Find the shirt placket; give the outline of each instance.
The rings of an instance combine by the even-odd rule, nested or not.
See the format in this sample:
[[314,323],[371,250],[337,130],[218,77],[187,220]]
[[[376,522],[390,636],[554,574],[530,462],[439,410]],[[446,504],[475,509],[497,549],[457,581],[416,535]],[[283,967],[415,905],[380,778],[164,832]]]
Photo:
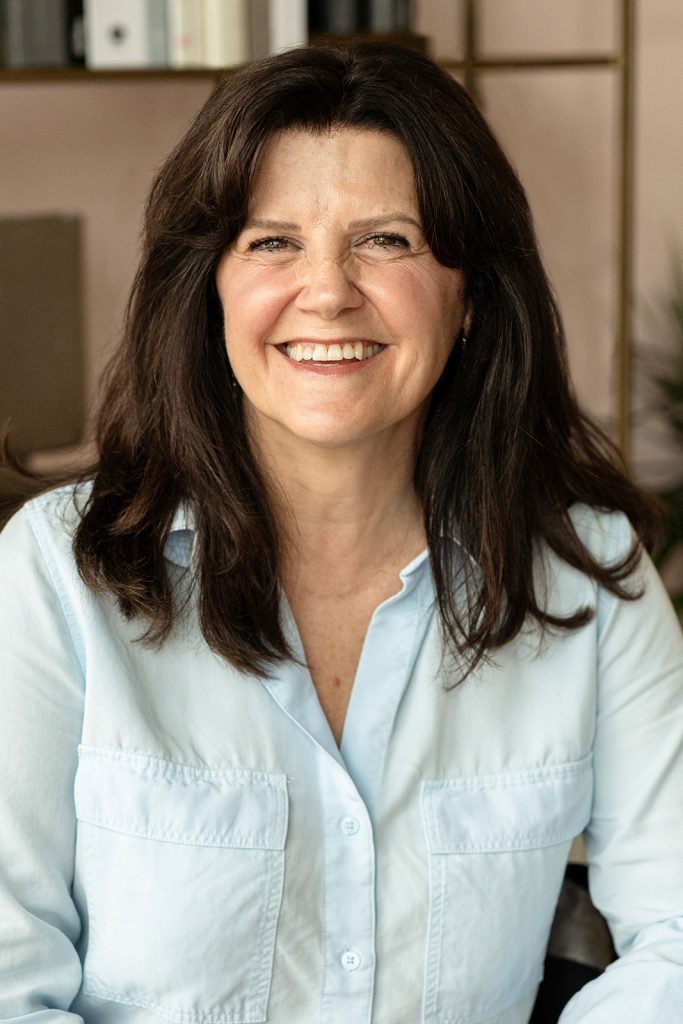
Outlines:
[[372,823],[366,807],[348,772],[336,763],[324,770],[322,790],[325,821],[325,888],[324,911],[325,933],[325,973],[321,1006],[321,1024],[347,1024],[351,1020],[364,1024],[371,1020],[375,970],[375,855]]
[[[378,607],[370,623],[351,696],[341,749],[348,752],[349,764],[337,747],[314,691],[308,672],[298,666],[265,684],[288,716],[306,733],[315,746],[317,779],[322,805],[324,832],[324,938],[325,964],[319,1024],[371,1024],[376,963],[376,873],[374,825],[377,800],[391,724],[410,676],[424,625],[424,612],[432,593],[425,563],[411,574],[404,570],[402,591]],[[286,627],[296,653],[304,654],[291,612],[286,607]]]

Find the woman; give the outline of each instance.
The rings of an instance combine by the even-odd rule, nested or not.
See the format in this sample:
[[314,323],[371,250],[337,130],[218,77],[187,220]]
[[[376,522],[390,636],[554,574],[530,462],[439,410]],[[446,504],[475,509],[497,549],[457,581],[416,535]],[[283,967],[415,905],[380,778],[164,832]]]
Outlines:
[[682,859],[683,653],[677,621],[638,537],[649,543],[654,516],[649,501],[624,476],[609,442],[579,412],[568,386],[561,326],[539,259],[523,189],[466,93],[425,57],[400,48],[367,46],[348,52],[311,48],[270,57],[223,81],[157,175],[146,210],[144,252],[98,421],[99,460],[88,481],[42,495],[16,515],[2,535],[3,765],[0,1017],[19,1021],[333,1022],[523,1024],[531,1013],[571,839],[584,830],[595,902],[609,920],[621,960],[571,1000],[561,1024],[683,1021]]

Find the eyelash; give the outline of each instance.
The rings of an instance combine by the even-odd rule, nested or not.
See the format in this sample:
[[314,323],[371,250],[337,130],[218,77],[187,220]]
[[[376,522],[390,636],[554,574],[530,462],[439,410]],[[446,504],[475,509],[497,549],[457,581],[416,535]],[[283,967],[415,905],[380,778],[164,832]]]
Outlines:
[[[403,236],[388,232],[379,232],[365,237],[361,242],[366,242],[381,239],[389,241],[392,245],[386,247],[408,248],[408,242]],[[277,242],[289,244],[289,240],[280,236],[264,236],[266,237],[256,239],[249,243],[248,248],[249,251],[256,251],[259,249],[275,252],[283,251],[281,247],[272,248],[265,243]]]

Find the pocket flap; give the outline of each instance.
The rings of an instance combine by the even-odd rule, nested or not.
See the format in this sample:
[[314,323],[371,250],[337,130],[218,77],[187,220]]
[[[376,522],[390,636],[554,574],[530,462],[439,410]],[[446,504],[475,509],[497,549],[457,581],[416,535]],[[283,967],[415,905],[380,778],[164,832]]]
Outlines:
[[589,819],[592,801],[592,754],[580,761],[518,772],[493,775],[465,776],[423,783],[422,801],[426,835],[430,852],[434,854],[496,852],[538,848],[570,840],[584,829]]
[[287,826],[288,805],[286,776],[246,769],[208,769],[180,764],[162,759],[123,751],[81,746],[75,785],[76,813],[80,821],[126,834],[168,842],[194,845],[279,850],[284,848]]

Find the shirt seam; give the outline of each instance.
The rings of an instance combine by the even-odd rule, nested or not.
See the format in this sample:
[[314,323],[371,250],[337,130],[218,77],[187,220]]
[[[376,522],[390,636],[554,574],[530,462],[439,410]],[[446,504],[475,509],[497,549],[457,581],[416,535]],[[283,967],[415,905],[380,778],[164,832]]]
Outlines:
[[287,773],[266,772],[256,769],[228,767],[224,768],[214,768],[163,758],[158,755],[124,750],[111,747],[101,747],[85,744],[79,744],[79,751],[90,757],[106,761],[114,761],[126,763],[138,762],[162,774],[175,774],[175,770],[179,769],[184,773],[191,773],[202,778],[210,778],[220,775],[229,777],[232,784],[239,785],[263,785],[279,791],[286,791]]
[[[83,636],[78,626],[78,619],[57,568],[56,561],[51,557],[49,539],[43,522],[29,504],[25,506],[25,510],[28,524],[41,556],[50,576],[65,619],[73,647],[77,656],[83,679],[85,679],[85,645]],[[37,506],[42,512],[42,505]]]

